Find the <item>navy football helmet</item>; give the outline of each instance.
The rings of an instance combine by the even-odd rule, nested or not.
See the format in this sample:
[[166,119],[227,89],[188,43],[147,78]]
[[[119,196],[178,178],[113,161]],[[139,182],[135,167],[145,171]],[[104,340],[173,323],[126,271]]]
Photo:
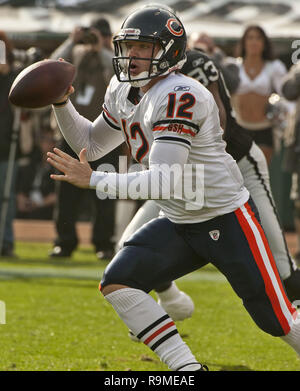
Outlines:
[[[129,82],[136,87],[141,87],[148,84],[149,80],[161,75],[165,75],[173,71],[181,69],[186,59],[185,52],[187,39],[185,30],[181,22],[176,15],[169,10],[163,7],[153,6],[148,6],[134,12],[126,18],[119,33],[113,37],[113,41],[115,52],[113,63],[115,72],[119,81],[124,82]],[[142,60],[149,60],[149,67],[148,71],[142,72],[136,76],[131,76],[129,72],[131,62],[131,58],[126,55],[125,44],[129,41],[137,41],[151,43],[153,44],[152,55],[150,58],[135,58]],[[159,44],[160,48],[159,52],[154,56],[154,50],[157,43]]]

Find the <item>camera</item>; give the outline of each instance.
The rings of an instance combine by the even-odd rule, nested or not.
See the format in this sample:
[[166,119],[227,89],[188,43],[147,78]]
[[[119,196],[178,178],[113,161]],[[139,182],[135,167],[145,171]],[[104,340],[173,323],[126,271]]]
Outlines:
[[89,27],[82,27],[81,29],[82,35],[80,40],[79,43],[86,44],[97,44],[98,42],[98,38]]

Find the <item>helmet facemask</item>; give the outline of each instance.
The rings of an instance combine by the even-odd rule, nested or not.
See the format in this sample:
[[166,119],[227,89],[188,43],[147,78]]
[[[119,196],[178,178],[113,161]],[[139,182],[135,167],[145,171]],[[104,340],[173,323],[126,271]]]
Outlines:
[[[120,82],[129,82],[132,86],[137,87],[142,87],[149,83],[150,80],[158,76],[163,74],[165,70],[168,66],[163,60],[165,51],[162,47],[158,39],[149,40],[145,39],[146,40],[140,39],[134,40],[136,39],[122,39],[114,41],[116,55],[113,59],[113,65],[117,76]],[[127,55],[128,50],[126,45],[131,42],[140,42],[150,43],[152,46],[151,57],[131,57]],[[130,74],[130,68],[134,60],[141,61],[145,61],[149,62],[149,66],[147,70],[143,71],[135,76]],[[159,46],[158,51],[155,49]]]
[[[119,81],[124,82],[128,82],[135,87],[141,87],[147,85],[151,79],[165,75],[181,68],[185,61],[186,36],[184,28],[177,16],[165,9],[154,6],[150,6],[136,11],[129,16],[124,22],[120,31],[113,39],[115,54],[113,61],[114,70]],[[152,44],[152,53],[148,58],[134,57],[134,50],[130,52],[127,50],[126,43],[135,42]],[[143,71],[136,75],[132,67],[134,60],[139,61],[148,61],[149,65],[146,70],[143,64]],[[139,51],[136,55],[140,55]]]
[[[129,40],[123,39],[114,41],[116,55],[113,59],[113,65],[116,74],[120,82],[129,82],[134,87],[142,87],[148,84],[150,80],[156,77],[165,75],[177,69],[180,69],[185,61],[185,58],[175,66],[171,68],[169,63],[166,59],[166,54],[174,42],[173,40],[169,41],[165,48],[163,47],[159,40],[151,40],[153,41],[139,39],[137,40]],[[126,46],[127,42],[146,42],[152,44],[152,52],[151,57],[147,58],[137,57],[131,57],[127,56],[127,50]],[[132,76],[129,71],[133,60],[149,61],[149,68],[136,76]],[[155,56],[155,53],[156,44],[158,44],[160,48]]]

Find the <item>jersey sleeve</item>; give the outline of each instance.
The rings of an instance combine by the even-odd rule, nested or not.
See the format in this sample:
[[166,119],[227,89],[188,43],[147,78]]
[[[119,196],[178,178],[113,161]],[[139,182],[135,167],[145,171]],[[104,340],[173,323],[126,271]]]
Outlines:
[[[196,137],[200,130],[202,124],[207,113],[207,105],[205,100],[198,99],[197,92],[187,86],[178,86],[166,96],[162,100],[159,106],[159,109],[153,122],[152,129],[154,140],[158,142],[176,143],[184,146],[190,148],[194,138]],[[181,87],[184,91],[180,90]]]
[[284,63],[279,60],[276,60],[272,62],[272,69],[271,74],[273,87],[277,93],[281,95],[282,93],[282,85],[284,80],[284,76],[287,74],[287,70],[284,64]]
[[300,94],[300,63],[297,63],[292,66],[289,70],[289,71],[286,75],[283,80],[282,89],[283,96],[288,100],[293,101],[299,98]]
[[109,126],[115,130],[119,130],[120,132],[121,128],[120,125],[118,121],[118,115],[116,109],[115,101],[116,80],[117,80],[115,75],[111,80],[107,88],[102,108],[103,110],[102,115],[104,119]]
[[197,80],[206,87],[207,87],[212,83],[218,81],[219,77],[219,72],[217,68],[212,59],[211,59],[207,56],[204,54],[202,54],[202,57],[196,60],[194,60],[193,65],[193,69],[190,73],[189,71],[189,76],[192,77]]

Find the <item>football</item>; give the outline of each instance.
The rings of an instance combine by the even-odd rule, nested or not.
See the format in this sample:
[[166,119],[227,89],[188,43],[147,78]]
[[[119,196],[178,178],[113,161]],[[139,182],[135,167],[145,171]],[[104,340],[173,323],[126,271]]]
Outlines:
[[68,90],[72,83],[76,75],[76,69],[74,65],[66,61],[52,60],[47,59],[35,63],[29,66],[20,72],[12,84],[9,95],[9,99],[12,104],[19,107],[28,108],[39,108],[47,106],[62,98]]

